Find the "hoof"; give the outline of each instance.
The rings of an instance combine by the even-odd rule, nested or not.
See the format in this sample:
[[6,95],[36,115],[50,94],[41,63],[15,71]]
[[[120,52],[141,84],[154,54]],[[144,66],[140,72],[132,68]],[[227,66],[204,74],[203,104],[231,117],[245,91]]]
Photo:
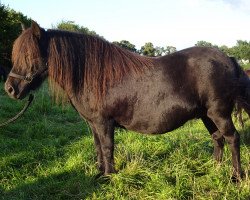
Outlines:
[[231,179],[233,183],[237,183],[241,182],[241,181],[243,177],[243,173],[239,173],[241,174],[233,174],[231,178]]
[[111,170],[107,172],[104,173],[104,176],[109,176],[113,174],[117,174],[118,172],[118,171],[114,169],[112,170]]
[[100,171],[96,176],[95,174],[95,179],[110,179],[110,177],[113,173],[114,174],[118,173],[118,171],[114,169],[112,170],[111,170],[107,172]]
[[104,173],[101,172],[96,175],[94,177],[95,180],[99,179],[104,176]]
[[110,183],[111,179],[111,176],[109,175],[105,175],[101,173],[97,174],[95,177],[95,181],[99,183],[100,184],[106,184]]

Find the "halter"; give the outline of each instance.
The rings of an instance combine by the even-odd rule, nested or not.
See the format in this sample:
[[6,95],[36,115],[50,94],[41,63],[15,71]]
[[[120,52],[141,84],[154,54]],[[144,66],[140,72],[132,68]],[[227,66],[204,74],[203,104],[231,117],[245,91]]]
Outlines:
[[41,69],[42,70],[39,70],[33,74],[31,73],[26,74],[28,75],[22,75],[12,72],[9,73],[9,76],[15,78],[25,81],[27,83],[31,83],[35,77],[36,78],[39,74],[41,74],[48,70],[48,67],[46,63],[46,67]]

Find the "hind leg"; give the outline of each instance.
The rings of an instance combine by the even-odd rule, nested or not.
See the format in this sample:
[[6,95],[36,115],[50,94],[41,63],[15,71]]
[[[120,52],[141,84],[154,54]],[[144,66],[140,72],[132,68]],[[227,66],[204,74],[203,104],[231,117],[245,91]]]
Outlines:
[[[215,103],[214,103],[212,108],[208,109],[208,116],[214,123],[223,137],[224,137],[226,141],[229,145],[232,155],[232,160],[234,172],[233,173],[233,179],[238,181],[241,177],[241,173],[240,154],[240,137],[233,124],[231,117],[231,111],[232,110],[223,108],[222,104],[218,104],[218,101],[217,104]],[[218,105],[220,106],[216,106],[216,105]]]
[[216,161],[220,162],[222,161],[223,153],[223,149],[225,140],[222,134],[221,134],[216,126],[211,119],[210,119],[206,116],[202,117],[202,119],[205,126],[211,135],[213,140],[214,148],[214,157]]

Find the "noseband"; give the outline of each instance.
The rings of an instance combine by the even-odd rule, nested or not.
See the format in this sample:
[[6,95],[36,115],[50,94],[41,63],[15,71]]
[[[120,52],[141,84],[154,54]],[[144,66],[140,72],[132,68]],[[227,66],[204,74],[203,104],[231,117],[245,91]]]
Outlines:
[[9,73],[9,77],[11,77],[19,79],[25,81],[27,83],[31,83],[35,77],[36,78],[39,74],[41,74],[47,71],[48,69],[48,67],[46,63],[46,67],[41,69],[42,70],[39,70],[33,74],[31,73],[26,74],[28,75],[22,75],[12,72]]

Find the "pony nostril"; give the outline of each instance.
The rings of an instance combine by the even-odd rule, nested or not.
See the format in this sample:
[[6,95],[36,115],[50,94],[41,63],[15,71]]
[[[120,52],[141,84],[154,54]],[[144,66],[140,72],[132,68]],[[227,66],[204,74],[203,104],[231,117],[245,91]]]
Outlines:
[[7,91],[9,94],[14,95],[15,91],[13,87],[12,86],[8,86]]

